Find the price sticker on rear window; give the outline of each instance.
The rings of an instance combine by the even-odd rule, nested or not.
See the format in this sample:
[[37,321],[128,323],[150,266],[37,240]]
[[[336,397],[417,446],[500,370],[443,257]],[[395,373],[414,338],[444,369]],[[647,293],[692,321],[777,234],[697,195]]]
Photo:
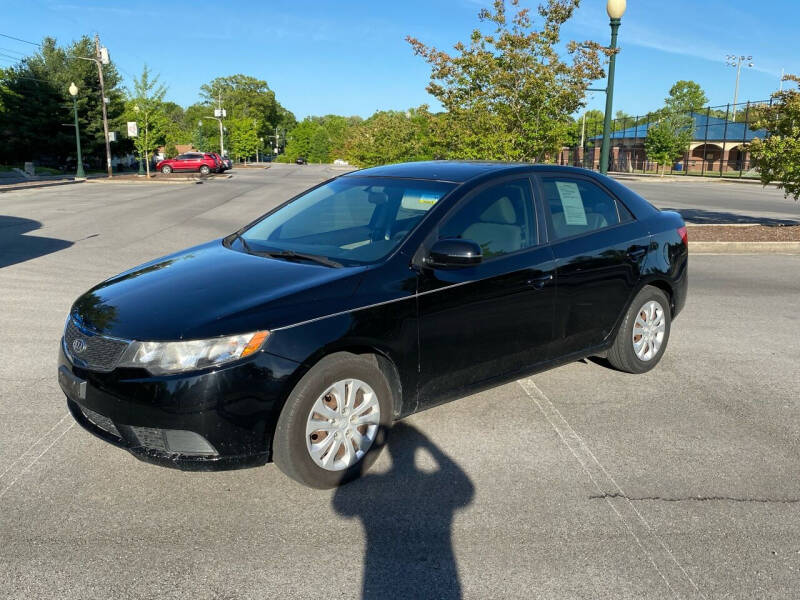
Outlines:
[[563,210],[566,225],[587,225],[587,219],[582,199],[577,183],[557,181],[555,183]]

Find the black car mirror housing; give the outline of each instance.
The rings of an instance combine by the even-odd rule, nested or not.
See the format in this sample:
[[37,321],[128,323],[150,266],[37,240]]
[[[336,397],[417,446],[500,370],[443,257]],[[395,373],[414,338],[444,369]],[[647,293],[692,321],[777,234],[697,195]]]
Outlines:
[[477,243],[471,240],[456,238],[444,238],[436,241],[430,249],[428,255],[424,261],[425,265],[434,268],[459,268],[473,266],[481,263],[483,257],[481,248]]

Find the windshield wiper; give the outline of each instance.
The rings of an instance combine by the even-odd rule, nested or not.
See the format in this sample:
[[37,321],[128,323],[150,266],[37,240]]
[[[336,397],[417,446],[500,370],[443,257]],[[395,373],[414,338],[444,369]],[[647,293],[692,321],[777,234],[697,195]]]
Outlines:
[[248,251],[254,255],[291,260],[305,260],[326,266],[336,268],[342,268],[342,264],[326,257],[312,254],[300,253],[290,250],[271,251],[253,250]]
[[275,258],[280,258],[289,260],[296,259],[305,260],[335,268],[342,268],[343,264],[323,256],[312,254],[300,253],[290,250],[279,250],[274,251],[262,250],[256,250],[251,247],[242,235],[237,234],[234,239],[239,239],[247,252],[254,255]]

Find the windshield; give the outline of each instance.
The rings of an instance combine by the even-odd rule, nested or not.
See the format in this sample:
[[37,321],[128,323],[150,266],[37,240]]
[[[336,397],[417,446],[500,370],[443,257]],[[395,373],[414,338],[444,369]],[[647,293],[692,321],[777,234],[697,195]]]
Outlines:
[[423,218],[426,213],[442,197],[453,188],[456,184],[433,181],[350,176],[336,179],[305,194],[269,215],[241,234],[244,249],[253,253],[286,251],[323,256],[345,264],[364,264],[378,261],[392,252]]

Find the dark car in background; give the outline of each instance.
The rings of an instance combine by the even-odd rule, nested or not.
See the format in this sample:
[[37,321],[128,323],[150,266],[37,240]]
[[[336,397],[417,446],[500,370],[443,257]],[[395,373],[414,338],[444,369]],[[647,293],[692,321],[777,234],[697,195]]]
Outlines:
[[296,158],[295,163],[298,165],[306,165],[307,163],[306,157],[300,156]]
[[212,172],[218,172],[220,165],[217,159],[213,154],[198,152],[188,152],[181,154],[175,158],[162,160],[156,165],[156,169],[165,174],[169,174],[173,172],[198,172],[203,175],[207,175]]
[[543,165],[435,161],[378,167],[345,174],[308,190],[231,235],[141,265],[96,285],[72,305],[61,342],[58,377],[73,416],[85,429],[149,462],[187,469],[221,469],[274,462],[288,475],[310,487],[333,487],[361,475],[376,458],[393,421],[469,393],[589,356],[604,356],[613,367],[631,373],[649,372],[665,354],[671,323],[687,301],[688,250],[685,223],[676,212],[661,211],[615,180],[581,169]]

